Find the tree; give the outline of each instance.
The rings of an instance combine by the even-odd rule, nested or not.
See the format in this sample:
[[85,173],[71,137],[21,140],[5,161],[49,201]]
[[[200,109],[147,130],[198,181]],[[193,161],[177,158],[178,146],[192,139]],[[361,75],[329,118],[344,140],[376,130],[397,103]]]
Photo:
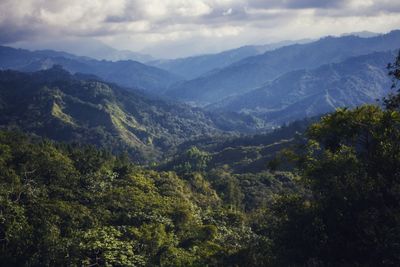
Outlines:
[[[313,125],[308,132],[309,137],[301,167],[302,181],[311,194],[300,195],[281,201],[274,211],[278,218],[285,218],[274,231],[275,247],[277,255],[286,255],[286,265],[296,264],[300,265],[315,264],[326,266],[386,266],[397,265],[400,261],[400,248],[397,243],[400,238],[400,113],[392,110],[383,110],[375,106],[363,106],[353,110],[341,109],[323,118],[320,122]],[[288,241],[293,238],[293,242]]]
[[86,266],[145,266],[146,261],[145,261],[144,257],[135,253],[136,247],[136,243],[124,234],[124,228],[118,229],[114,227],[103,227],[101,228],[91,229],[82,234],[82,240],[79,245],[84,254],[84,258],[82,264]]
[[392,79],[392,89],[396,89],[396,93],[390,93],[389,96],[384,98],[383,100],[384,104],[387,109],[399,109],[400,107],[400,88],[398,88],[398,84],[400,80],[400,50],[394,62],[395,63],[389,63],[387,67],[389,71],[389,75]]

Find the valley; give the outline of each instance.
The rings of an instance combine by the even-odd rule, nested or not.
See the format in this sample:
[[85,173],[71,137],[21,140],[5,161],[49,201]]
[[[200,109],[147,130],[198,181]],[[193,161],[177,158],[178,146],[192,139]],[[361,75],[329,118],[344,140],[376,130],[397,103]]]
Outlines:
[[[0,266],[169,266],[174,267],[205,266],[397,266],[400,262],[398,241],[400,237],[400,88],[400,30],[382,34],[364,33],[245,46],[216,53],[172,59],[159,59],[143,54],[99,46],[101,52],[91,51],[98,59],[52,50],[31,50],[0,46]],[[106,18],[115,24],[120,18]]]

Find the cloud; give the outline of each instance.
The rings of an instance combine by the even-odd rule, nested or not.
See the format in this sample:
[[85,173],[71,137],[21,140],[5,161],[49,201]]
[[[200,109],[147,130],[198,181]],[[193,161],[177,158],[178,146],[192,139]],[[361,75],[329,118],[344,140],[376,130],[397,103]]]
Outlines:
[[330,8],[339,8],[343,6],[349,0],[287,0],[283,1],[277,0],[265,0],[267,1],[259,0],[249,0],[249,6],[256,8],[271,8],[294,9],[317,8],[321,9]]
[[176,56],[211,51],[256,42],[261,43],[300,38],[314,38],[322,35],[339,34],[348,31],[368,30],[373,31],[384,31],[400,27],[400,20],[394,19],[400,15],[400,1],[389,0],[245,0],[81,0],[1,0],[0,5],[0,42],[4,44],[65,38],[95,38],[122,49],[144,50],[159,55],[171,55],[164,48],[180,47]]

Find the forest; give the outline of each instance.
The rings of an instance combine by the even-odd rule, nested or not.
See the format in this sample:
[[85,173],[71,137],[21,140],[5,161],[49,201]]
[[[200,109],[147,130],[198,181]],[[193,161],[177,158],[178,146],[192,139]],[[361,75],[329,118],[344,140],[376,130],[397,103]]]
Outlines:
[[28,131],[22,127],[5,127],[0,133],[0,266],[239,266],[398,266],[400,259],[400,97],[397,84],[400,79],[400,54],[394,63],[389,65],[389,74],[393,79],[393,93],[381,100],[380,105],[365,105],[352,109],[342,108],[318,118],[296,122],[266,134],[250,136],[208,137],[186,142],[179,146],[159,163],[139,164],[132,161],[132,154],[122,151],[110,151],[107,146],[53,140]]

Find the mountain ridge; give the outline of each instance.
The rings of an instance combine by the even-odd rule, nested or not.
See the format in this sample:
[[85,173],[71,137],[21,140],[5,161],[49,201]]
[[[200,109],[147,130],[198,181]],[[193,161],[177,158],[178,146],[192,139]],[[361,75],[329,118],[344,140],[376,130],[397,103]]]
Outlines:
[[151,62],[148,62],[149,64],[163,69],[187,79],[191,79],[203,76],[208,74],[211,72],[216,71],[229,65],[248,57],[258,55],[268,51],[276,49],[285,46],[298,43],[306,43],[312,41],[308,39],[302,39],[304,40],[284,41],[262,45],[248,45],[212,54],[208,54],[168,60],[159,60]]
[[208,109],[215,111],[219,110],[228,111],[233,110],[258,116],[271,123],[278,125],[306,117],[310,117],[332,111],[339,107],[353,107],[367,103],[373,103],[387,94],[391,84],[386,68],[387,64],[395,56],[394,52],[376,52],[371,54],[351,58],[339,63],[330,63],[311,70],[298,70],[286,73],[264,86],[241,95],[231,97],[209,106]]
[[129,50],[119,50],[104,43],[98,40],[92,38],[87,40],[83,40],[74,38],[65,39],[61,38],[56,40],[55,39],[42,41],[43,40],[39,40],[27,42],[18,42],[11,45],[12,47],[38,51],[39,50],[47,50],[64,51],[74,55],[92,58],[98,60],[118,61],[119,60],[132,60],[137,61],[144,63],[154,60],[152,56],[138,52],[134,52]]
[[25,73],[11,70],[0,71],[0,126],[4,128],[14,128],[58,141],[85,143],[93,144],[117,152],[127,151],[136,161],[158,161],[163,153],[183,142],[201,136],[229,135],[239,131],[250,132],[263,128],[262,122],[248,115],[238,115],[226,113],[211,113],[179,103],[164,100],[160,98],[149,96],[139,91],[128,91],[114,84],[96,80],[96,77],[80,74],[71,74],[60,66],[55,66],[49,69],[36,72]]
[[194,103],[201,106],[216,102],[232,95],[243,93],[257,88],[287,72],[299,69],[312,69],[328,63],[336,63],[344,60],[349,57],[362,55],[379,51],[390,51],[398,48],[400,41],[400,31],[396,30],[386,34],[368,38],[363,38],[354,36],[334,37],[326,37],[314,42],[306,44],[300,44],[283,47],[272,51],[268,51],[261,55],[246,58],[218,71],[202,77],[177,84],[166,92],[169,96],[185,101]]
[[128,60],[118,61],[114,62],[110,61],[102,60],[101,61],[86,57],[77,56],[64,52],[49,50],[31,51],[23,49],[17,49],[9,47],[0,46],[0,69],[10,69],[22,71],[36,71],[50,68],[54,65],[61,65],[70,72],[74,73],[78,72],[82,73],[95,75],[108,82],[112,82],[124,87],[140,89],[152,93],[157,93],[166,89],[167,87],[182,79],[164,70],[149,66],[136,61]]

